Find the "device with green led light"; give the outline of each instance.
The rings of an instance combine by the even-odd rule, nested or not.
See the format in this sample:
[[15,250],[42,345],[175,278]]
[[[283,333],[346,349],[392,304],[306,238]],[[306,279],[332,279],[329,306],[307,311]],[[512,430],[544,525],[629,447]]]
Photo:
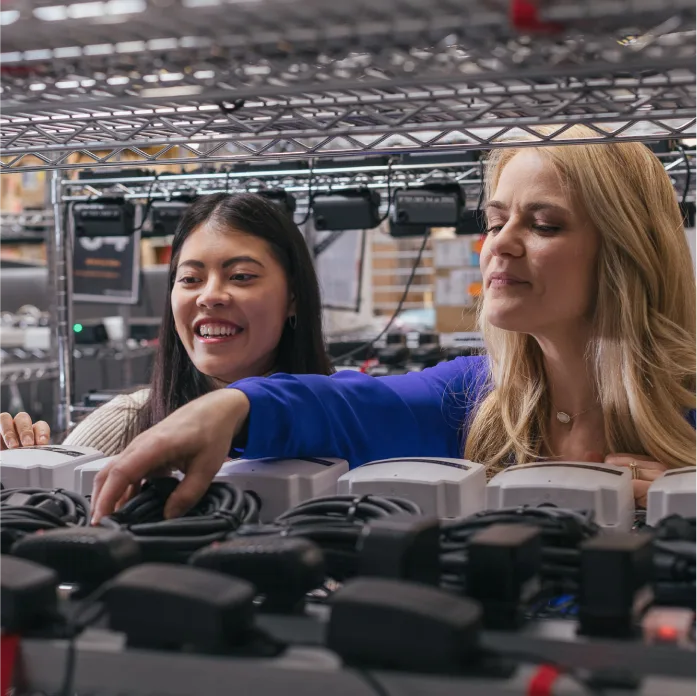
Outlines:
[[80,345],[85,345],[104,344],[108,342],[108,335],[106,329],[102,320],[96,320],[92,321],[86,320],[81,321],[73,324],[73,332],[75,344]]

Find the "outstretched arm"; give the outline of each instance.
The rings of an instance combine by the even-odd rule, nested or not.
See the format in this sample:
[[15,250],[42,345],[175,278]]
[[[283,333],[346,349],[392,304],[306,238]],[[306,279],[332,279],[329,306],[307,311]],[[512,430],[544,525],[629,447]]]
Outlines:
[[253,378],[230,385],[246,394],[251,406],[246,444],[242,447],[245,458],[309,456],[334,456],[346,459],[352,467],[378,459],[405,456],[461,457],[463,449],[462,426],[482,386],[486,373],[486,359],[475,357],[458,359],[418,373],[376,379],[357,372],[345,371],[332,376],[278,374],[267,379]]
[[460,427],[481,390],[486,374],[486,365],[480,357],[457,360],[422,373],[376,379],[357,374],[331,377],[308,375],[248,379],[203,396],[183,406],[161,422],[137,437],[127,448],[96,476],[93,497],[94,522],[113,512],[117,503],[131,486],[137,486],[142,479],[168,468],[184,471],[184,478],[169,498],[165,510],[167,518],[183,514],[202,497],[228,454],[236,437],[247,427],[246,457],[335,456],[346,458],[353,467],[373,459],[411,455],[460,456]]

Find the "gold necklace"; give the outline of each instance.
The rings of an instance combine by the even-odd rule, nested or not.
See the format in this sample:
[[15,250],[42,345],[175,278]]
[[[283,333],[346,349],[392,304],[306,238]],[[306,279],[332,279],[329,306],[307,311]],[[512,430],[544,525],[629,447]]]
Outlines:
[[594,408],[599,405],[592,406],[585,410],[572,415],[560,410],[557,410],[553,403],[553,406],[556,412],[556,417],[558,421],[564,424],[568,424],[575,418],[588,412]]

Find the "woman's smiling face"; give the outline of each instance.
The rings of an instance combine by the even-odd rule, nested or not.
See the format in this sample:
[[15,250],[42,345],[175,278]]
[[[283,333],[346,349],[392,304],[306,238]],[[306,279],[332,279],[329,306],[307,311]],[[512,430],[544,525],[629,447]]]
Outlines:
[[263,375],[273,369],[278,345],[288,317],[294,314],[294,305],[285,272],[265,240],[236,229],[222,229],[210,220],[195,228],[182,245],[171,294],[171,302],[176,331],[194,366],[202,373],[226,383],[232,383],[247,377]]

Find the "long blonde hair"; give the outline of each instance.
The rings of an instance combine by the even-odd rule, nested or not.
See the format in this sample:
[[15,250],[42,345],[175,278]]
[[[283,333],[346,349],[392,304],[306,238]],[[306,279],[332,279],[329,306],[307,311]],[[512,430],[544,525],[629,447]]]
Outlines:
[[[598,286],[594,317],[594,336],[587,348],[588,361],[592,361],[597,390],[604,417],[606,445],[609,451],[647,455],[669,467],[695,465],[696,445],[695,432],[686,418],[688,409],[695,409],[695,275],[675,191],[659,159],[643,144],[629,142],[613,144],[588,144],[539,147],[537,151],[551,162],[601,234],[601,245],[598,260]],[[465,458],[486,464],[493,472],[512,460],[518,463],[537,459],[547,441],[547,423],[551,407],[541,351],[536,341],[526,334],[504,331],[488,324],[480,306],[479,323],[489,357],[489,389],[473,413],[466,442]],[[506,148],[493,152],[487,163],[486,193],[489,198],[495,189],[503,169],[520,149]],[[588,138],[592,132],[584,126],[574,126],[566,135],[580,139]]]

